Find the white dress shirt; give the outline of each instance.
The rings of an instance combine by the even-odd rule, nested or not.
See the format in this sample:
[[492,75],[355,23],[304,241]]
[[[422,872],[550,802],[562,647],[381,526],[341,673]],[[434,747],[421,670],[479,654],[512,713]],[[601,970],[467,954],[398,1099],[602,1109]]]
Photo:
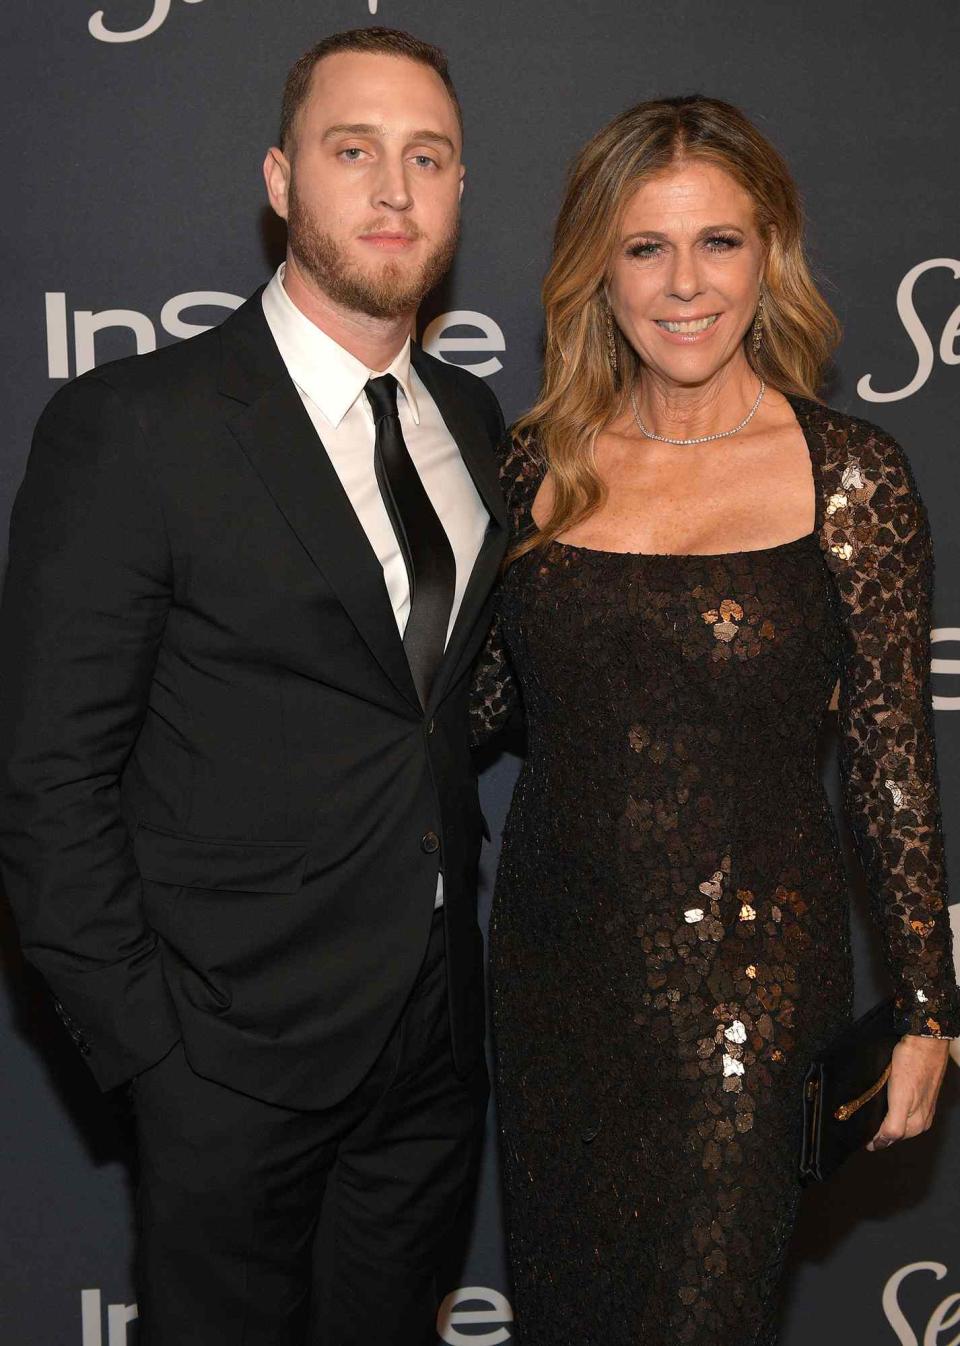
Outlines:
[[[398,412],[404,440],[427,493],[448,536],[456,562],[456,584],[447,635],[449,639],[490,519],[459,451],[434,402],[411,364],[409,338],[386,371],[373,371],[328,336],[293,303],[282,284],[286,264],[282,264],[263,292],[262,306],[270,331],[319,437],[318,451],[326,451],[383,571],[384,580],[401,638],[410,612],[410,593],[406,565],[377,484],[374,466],[375,423],[364,388],[369,379],[390,372],[399,384]],[[442,904],[442,873],[438,880],[437,905]]]

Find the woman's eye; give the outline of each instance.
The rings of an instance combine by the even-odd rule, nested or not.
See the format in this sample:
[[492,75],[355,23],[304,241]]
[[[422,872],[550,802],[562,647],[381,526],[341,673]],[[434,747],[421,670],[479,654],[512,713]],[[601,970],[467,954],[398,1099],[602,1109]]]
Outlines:
[[727,235],[718,234],[709,237],[706,241],[708,246],[713,250],[722,252],[727,251],[740,246],[741,241],[738,237]]
[[659,246],[656,242],[638,242],[631,245],[628,250],[629,257],[641,258],[654,256]]

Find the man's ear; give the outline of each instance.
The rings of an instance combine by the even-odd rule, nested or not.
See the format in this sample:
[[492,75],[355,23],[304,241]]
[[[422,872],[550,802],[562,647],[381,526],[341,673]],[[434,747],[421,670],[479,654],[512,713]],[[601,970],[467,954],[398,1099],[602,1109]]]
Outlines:
[[271,147],[267,152],[263,165],[263,172],[269,203],[276,214],[286,221],[288,214],[289,189],[291,174],[291,165],[283,151],[276,147]]

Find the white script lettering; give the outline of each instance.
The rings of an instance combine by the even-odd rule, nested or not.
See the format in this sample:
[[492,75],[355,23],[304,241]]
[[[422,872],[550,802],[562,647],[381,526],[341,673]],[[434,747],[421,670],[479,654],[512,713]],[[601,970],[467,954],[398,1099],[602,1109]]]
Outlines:
[[[896,301],[899,317],[907,334],[912,341],[917,359],[917,368],[911,380],[901,388],[887,392],[879,392],[872,387],[872,374],[864,375],[857,384],[857,392],[862,399],[877,403],[901,400],[910,396],[922,388],[930,376],[934,365],[934,348],[933,343],[914,306],[914,289],[919,276],[932,269],[945,268],[952,272],[954,279],[960,279],[960,261],[947,258],[935,258],[918,264],[911,268],[902,279],[898,288]],[[949,316],[944,326],[939,343],[939,355],[942,362],[948,365],[960,365],[960,351],[957,347],[957,341],[960,336],[960,304]]]
[[[157,32],[169,16],[172,0],[154,0],[153,11],[145,22],[137,28],[126,30],[111,29],[106,26],[106,14],[104,10],[96,11],[88,20],[88,30],[96,40],[108,43],[128,43],[146,38]],[[184,3],[193,4],[202,3],[202,0],[184,0]]]
[[898,1297],[901,1284],[910,1275],[918,1271],[932,1271],[939,1282],[947,1273],[947,1266],[934,1262],[917,1262],[902,1267],[889,1278],[883,1291],[882,1306],[888,1322],[902,1346],[960,1346],[960,1333],[947,1339],[943,1335],[944,1331],[960,1324],[960,1294],[955,1293],[947,1296],[935,1307],[930,1315],[922,1340],[914,1332],[900,1306]]

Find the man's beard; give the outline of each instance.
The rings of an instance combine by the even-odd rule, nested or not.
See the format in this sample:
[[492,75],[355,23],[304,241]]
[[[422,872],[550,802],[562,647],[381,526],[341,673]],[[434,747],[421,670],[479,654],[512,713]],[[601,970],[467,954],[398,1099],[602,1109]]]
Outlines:
[[[327,296],[347,309],[381,319],[395,319],[415,311],[423,299],[439,282],[448,271],[456,251],[459,235],[459,218],[455,219],[449,231],[428,254],[412,275],[392,260],[386,261],[376,274],[369,274],[350,261],[343,246],[321,229],[297,193],[294,180],[290,181],[287,224],[289,246],[297,261]],[[369,232],[398,227],[385,218],[372,224]],[[414,239],[423,237],[416,226],[402,225]]]

